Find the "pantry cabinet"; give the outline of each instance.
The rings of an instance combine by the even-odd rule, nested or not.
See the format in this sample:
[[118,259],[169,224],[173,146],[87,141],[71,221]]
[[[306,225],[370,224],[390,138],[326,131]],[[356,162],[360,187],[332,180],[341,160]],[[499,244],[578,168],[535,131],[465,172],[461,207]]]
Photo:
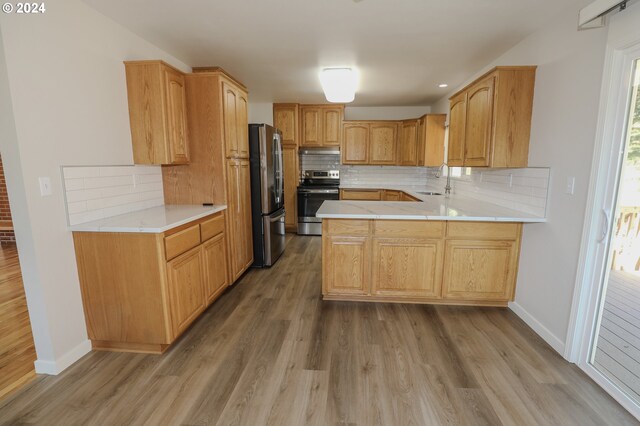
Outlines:
[[189,133],[191,137],[191,159],[188,165],[163,167],[162,171],[165,202],[169,204],[196,204],[211,203],[229,206],[227,213],[227,253],[230,258],[230,269],[229,284],[234,283],[251,264],[253,256],[250,205],[250,191],[247,105],[248,97],[246,86],[218,67],[197,68],[185,78],[187,97]]
[[450,116],[448,162],[452,166],[489,167],[527,167],[536,66],[524,66],[522,67],[497,67],[478,79],[450,98]]
[[486,306],[505,306],[514,296],[522,225],[517,223],[387,220],[323,219],[323,297],[328,300],[358,300],[475,305]]
[[94,350],[106,350],[157,353],[163,353],[228,286],[228,259],[226,249],[225,212],[219,212],[160,233],[116,232],[74,232],[73,236],[87,329]]
[[187,107],[185,83],[185,77],[182,72],[161,61],[126,61],[125,66],[130,123],[134,161],[135,164],[154,164],[161,165],[184,164],[189,162],[189,139],[187,123]]
[[301,129],[301,141],[300,146],[305,147],[315,147],[340,146],[342,134],[342,123],[344,116],[344,105],[300,105]]
[[274,104],[273,109],[274,126],[282,133],[283,153],[284,187],[285,229],[289,232],[297,232],[297,189],[300,179],[298,150],[299,140],[299,128],[298,124],[299,118],[299,104]]

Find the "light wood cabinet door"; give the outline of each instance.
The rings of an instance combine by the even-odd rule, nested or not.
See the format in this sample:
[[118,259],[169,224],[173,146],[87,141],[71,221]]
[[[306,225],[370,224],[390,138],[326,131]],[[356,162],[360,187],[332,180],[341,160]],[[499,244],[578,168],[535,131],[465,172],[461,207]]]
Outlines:
[[399,165],[406,166],[417,166],[417,134],[418,120],[408,120],[402,122],[401,137],[398,152],[399,150]]
[[165,76],[167,104],[168,145],[171,164],[184,164],[189,162],[189,149],[187,133],[186,96],[185,80],[183,75],[169,68],[165,68]]
[[418,127],[418,166],[439,167],[445,160],[444,156],[445,128],[446,114],[429,114],[424,116],[419,120]]
[[370,237],[355,237],[327,236],[323,241],[323,284],[325,294],[344,295],[367,295],[369,291],[370,261]]
[[237,90],[236,112],[237,128],[236,126],[237,142],[237,153],[239,158],[249,158],[248,124],[248,101],[246,93],[239,90]]
[[283,145],[298,146],[298,110],[299,108],[297,104],[274,104],[273,111],[274,126],[282,132],[282,141]]
[[464,162],[464,166],[489,166],[492,138],[492,126],[495,77],[491,77],[481,81],[474,85],[468,90],[467,95],[466,127],[465,131]]
[[512,300],[515,284],[518,258],[519,242],[515,241],[461,240],[448,240],[446,243],[444,268],[443,295],[444,299],[459,300],[479,300],[502,301]]
[[284,174],[284,205],[286,214],[285,217],[285,224],[286,230],[295,232],[297,228],[297,187],[299,182],[298,161],[298,156],[297,147],[293,145],[283,145],[283,152]]
[[342,164],[368,164],[369,160],[369,125],[365,123],[346,123],[343,127],[344,132],[341,153]]
[[448,157],[447,162],[449,166],[455,166],[460,167],[464,165],[465,136],[466,124],[467,101],[466,92],[458,95],[450,100],[449,132],[448,135]]
[[343,108],[324,108],[322,112],[323,135],[322,146],[340,146],[341,139]]
[[175,337],[182,333],[205,308],[204,283],[204,273],[201,247],[198,246],[167,263],[169,301],[171,312],[171,321],[173,333]]
[[384,193],[384,201],[400,201],[401,193],[401,191],[389,190],[385,190]]
[[231,261],[231,277],[234,282],[248,268],[253,261],[253,256],[250,187],[249,160],[227,160],[228,207],[227,212],[228,216],[230,233],[228,236],[228,244]]
[[397,161],[397,132],[398,127],[396,123],[369,123],[370,132],[369,149],[369,164],[380,165],[395,165]]
[[442,278],[442,240],[403,238],[374,238],[373,243],[373,252],[372,295],[406,297],[440,298]]
[[322,132],[323,126],[321,109],[318,107],[301,107],[302,127],[302,135],[301,146],[306,147],[317,147],[322,146]]
[[130,125],[134,164],[154,164],[158,165],[185,164],[189,162],[189,139],[187,121],[187,109],[185,79],[184,74],[161,61],[127,61],[125,65]]
[[240,148],[238,138],[238,114],[239,106],[238,94],[235,88],[226,82],[222,82],[223,98],[223,110],[225,146],[226,156],[228,158],[236,158],[240,157]]
[[205,296],[207,305],[213,302],[229,284],[227,265],[227,250],[224,232],[210,239],[202,244],[202,249],[204,261],[205,277]]

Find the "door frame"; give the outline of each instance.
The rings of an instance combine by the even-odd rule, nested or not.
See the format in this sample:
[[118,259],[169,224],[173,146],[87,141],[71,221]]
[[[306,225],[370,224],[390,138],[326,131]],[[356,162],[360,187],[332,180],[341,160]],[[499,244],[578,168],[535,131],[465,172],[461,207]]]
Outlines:
[[[633,415],[640,420],[640,409],[635,402],[589,362],[590,352],[595,336],[602,293],[602,281],[605,277],[608,261],[608,250],[613,221],[612,216],[617,198],[617,186],[623,155],[630,103],[630,89],[633,63],[640,58],[640,38],[635,40],[607,46],[599,112],[589,188],[575,288],[564,356],[568,360],[575,363],[589,376]],[[603,217],[606,211],[608,218]]]

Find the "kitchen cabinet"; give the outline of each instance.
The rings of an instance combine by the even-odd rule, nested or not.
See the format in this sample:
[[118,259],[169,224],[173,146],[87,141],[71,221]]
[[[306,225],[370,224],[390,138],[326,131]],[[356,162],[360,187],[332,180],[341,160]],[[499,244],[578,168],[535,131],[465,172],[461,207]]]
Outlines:
[[299,178],[300,174],[298,168],[298,150],[296,146],[290,145],[283,145],[283,152],[284,174],[284,205],[286,214],[285,217],[285,227],[288,232],[297,232],[297,187],[299,183]]
[[323,235],[327,235],[323,240],[323,293],[341,295],[366,295],[369,291],[370,264],[371,260],[370,252],[371,240],[369,233],[369,221],[343,221],[335,220],[331,224],[323,221]]
[[189,162],[189,137],[187,123],[187,107],[185,83],[185,77],[183,73],[161,61],[127,61],[125,66],[130,123],[134,161],[135,164],[154,164],[161,165],[184,164]]
[[286,232],[297,232],[297,189],[300,179],[298,150],[299,140],[298,124],[299,118],[299,104],[274,104],[273,111],[274,126],[282,132],[283,152],[284,188],[285,226]]
[[224,128],[226,154],[227,158],[249,158],[248,131],[248,107],[247,96],[245,92],[229,82],[222,81]]
[[301,141],[300,146],[305,147],[315,147],[340,146],[342,133],[342,123],[344,116],[344,105],[300,105],[301,129]]
[[399,158],[398,165],[405,166],[418,166],[418,157],[417,159],[418,148],[417,144],[418,135],[417,131],[418,127],[418,120],[404,120],[401,125],[401,135],[398,149],[399,153]]
[[251,264],[253,255],[250,206],[250,190],[247,109],[248,96],[246,87],[223,70],[217,67],[194,68],[194,72],[185,77],[188,111],[188,126],[191,137],[191,159],[189,164],[162,168],[165,204],[197,204],[208,203],[228,205],[226,238],[227,252],[230,259],[230,284],[236,281]]
[[406,193],[407,192],[402,192],[400,195],[400,201],[423,201],[411,195]]
[[382,198],[382,190],[378,189],[340,189],[340,200],[357,200],[380,201]]
[[383,196],[383,200],[386,201],[400,201],[402,191],[390,190],[384,190]]
[[446,114],[428,114],[421,117],[418,121],[417,134],[418,132],[417,165],[425,167],[440,167],[445,160],[444,156],[445,130]]
[[162,233],[112,232],[74,232],[73,236],[88,334],[94,350],[106,350],[157,353],[163,353],[228,286],[228,259],[226,249],[226,235],[225,212],[218,212]]
[[521,224],[486,224],[482,227],[461,223],[451,223],[447,230],[447,238],[445,250],[445,256],[443,290],[443,297],[449,300],[463,300],[467,299],[482,300],[512,300],[514,295],[519,255],[521,228]]
[[349,121],[343,123],[343,134],[341,152],[342,164],[392,165],[396,165],[397,151],[397,144],[398,122],[390,121]]
[[298,146],[299,144],[298,126],[299,108],[298,104],[273,104],[273,119],[274,125],[282,134],[282,142],[284,146]]
[[250,182],[250,165],[249,160],[239,159],[228,159],[227,164],[228,187],[229,201],[228,207],[230,220],[230,226],[229,245],[231,252],[231,275],[234,281],[241,276],[244,271],[253,263],[253,259],[251,205]]
[[514,296],[519,255],[522,224],[517,223],[387,220],[323,219],[323,297],[328,300],[357,300],[474,305],[485,306],[505,306]]
[[341,149],[342,164],[369,164],[369,124],[360,122],[350,122],[343,125],[343,143]]
[[495,167],[527,167],[536,66],[524,66],[522,67],[497,67],[478,79],[450,98],[450,117],[448,163],[452,166]]
[[203,265],[202,249],[198,246],[168,262],[167,267],[168,285],[168,289],[171,312],[171,321],[174,335],[180,335],[206,307],[206,299],[204,294],[205,286],[205,281]]

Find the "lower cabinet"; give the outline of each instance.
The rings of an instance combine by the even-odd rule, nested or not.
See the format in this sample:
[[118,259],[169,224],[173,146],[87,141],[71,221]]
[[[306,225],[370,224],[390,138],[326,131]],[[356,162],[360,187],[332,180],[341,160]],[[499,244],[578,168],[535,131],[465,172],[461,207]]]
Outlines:
[[181,334],[206,307],[206,300],[204,296],[205,284],[205,272],[203,266],[203,258],[202,249],[199,245],[167,263],[168,288],[173,332],[175,336]]
[[373,238],[373,266],[371,288],[371,294],[380,296],[421,297],[440,298],[442,276],[442,258],[443,254],[442,241],[438,240],[410,238]]
[[228,245],[231,262],[231,276],[233,281],[240,277],[250,266],[253,262],[253,243],[251,209],[250,177],[249,160],[240,159],[227,159],[228,198],[229,202],[228,213],[229,227],[230,231]]
[[382,199],[382,190],[376,189],[340,189],[340,200],[356,200],[379,201]]
[[300,178],[300,174],[298,171],[298,150],[297,146],[283,145],[284,191],[284,205],[286,214],[285,217],[285,227],[288,232],[297,232],[297,188]]
[[347,300],[394,301],[497,306],[505,306],[514,296],[520,245],[521,224],[507,223],[419,221],[324,219],[323,226],[323,294],[326,299]]
[[73,232],[74,241],[86,322],[93,349],[153,353],[161,353],[186,330],[189,326],[229,285],[229,276],[224,212],[220,212],[162,233]]

